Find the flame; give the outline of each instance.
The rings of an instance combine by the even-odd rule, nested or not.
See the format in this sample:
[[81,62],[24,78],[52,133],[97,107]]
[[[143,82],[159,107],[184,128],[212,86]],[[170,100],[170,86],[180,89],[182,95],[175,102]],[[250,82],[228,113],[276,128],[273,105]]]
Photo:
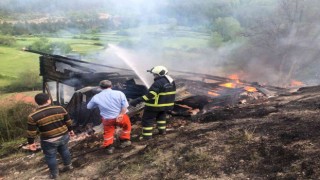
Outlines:
[[240,79],[239,81],[239,76],[236,74],[232,74],[227,77],[233,80],[234,82],[235,80],[235,83],[241,84]]
[[218,85],[220,86],[230,88],[236,88],[237,84],[235,83],[225,83],[223,84]]
[[214,96],[219,96],[220,94],[210,91],[208,91],[208,94]]
[[239,76],[236,74],[232,74],[227,77],[233,80],[239,80]]
[[[223,84],[219,84],[220,87],[233,88],[242,88],[248,92],[255,92],[259,91],[254,87],[250,86],[245,86],[244,83],[240,82],[239,77],[237,74],[232,74],[227,77],[232,80],[232,82],[224,83]],[[208,94],[213,96],[217,96],[221,95],[217,93],[213,90],[209,91],[208,90]]]
[[238,84],[242,84],[239,80],[239,76],[236,74],[232,74],[227,77],[233,81],[231,82],[218,85],[220,86],[230,88],[236,88]]
[[300,86],[304,86],[305,84],[303,82],[295,80],[291,80],[290,86],[295,87]]
[[257,92],[257,89],[255,87],[247,86],[243,88],[245,89],[245,90],[249,92]]

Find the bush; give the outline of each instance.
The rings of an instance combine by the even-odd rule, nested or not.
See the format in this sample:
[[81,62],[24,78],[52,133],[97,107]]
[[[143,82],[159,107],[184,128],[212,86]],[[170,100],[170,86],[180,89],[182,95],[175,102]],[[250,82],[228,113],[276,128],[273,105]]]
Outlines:
[[27,47],[29,49],[39,51],[44,53],[53,54],[67,54],[71,52],[72,50],[71,46],[68,44],[61,42],[50,42],[47,38],[43,38],[43,37],[36,41],[31,45]]
[[213,32],[209,40],[209,46],[214,47],[220,47],[223,43],[223,37],[218,33],[217,32]]
[[54,42],[50,44],[50,47],[52,50],[51,54],[67,54],[71,52],[72,50],[71,46],[65,43],[61,42]]
[[16,79],[14,77],[3,74],[0,74],[0,79],[5,79],[12,80]]
[[104,44],[99,42],[100,43],[93,43],[93,45],[100,46],[104,46]]
[[0,137],[1,137],[0,141],[1,143],[19,138],[24,137],[26,136],[27,120],[28,115],[35,109],[35,105],[27,103],[22,102],[18,102],[12,105],[2,106],[0,109]]
[[228,41],[235,39],[242,30],[240,23],[236,19],[232,17],[229,17],[221,18],[220,17],[216,19],[214,23],[214,31],[221,35],[221,36],[225,42]]
[[15,38],[7,36],[0,36],[0,45],[9,46],[13,46],[16,42]]
[[42,88],[41,78],[38,73],[39,72],[36,72],[28,70],[19,74],[18,76],[9,86],[5,87],[4,87],[3,91],[8,92],[17,92],[28,91],[33,90],[31,91],[37,90],[41,90]]
[[43,37],[39,39],[34,42],[29,46],[26,48],[30,49],[46,53],[50,53],[51,51],[50,52],[49,40],[47,38],[43,38]]
[[26,142],[26,138],[24,137],[25,138],[20,138],[13,140],[15,141],[10,141],[1,143],[0,148],[0,158],[5,157],[8,155],[14,153],[12,152],[17,152],[21,149],[16,148],[22,145],[20,144],[24,144]]

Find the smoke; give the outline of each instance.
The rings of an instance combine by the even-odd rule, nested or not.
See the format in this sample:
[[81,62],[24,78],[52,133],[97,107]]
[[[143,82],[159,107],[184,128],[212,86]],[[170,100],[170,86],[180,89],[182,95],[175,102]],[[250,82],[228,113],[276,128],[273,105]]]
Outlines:
[[[152,49],[144,50],[146,49],[131,49],[123,48],[110,44],[108,48],[103,52],[95,55],[93,59],[97,62],[101,64],[108,65],[121,68],[125,68],[133,70],[141,79],[148,88],[153,81],[153,77],[145,70],[150,70],[153,66],[161,65],[167,67],[169,70],[169,74],[177,74],[177,72],[186,72],[208,74],[216,75],[223,73],[223,67],[225,56],[230,53],[230,49],[226,48],[221,48],[216,50],[210,49],[206,49],[190,51],[164,50],[160,51],[159,49],[156,51],[152,51]],[[105,68],[100,70],[106,70]]]
[[320,29],[318,24],[318,20],[313,18],[320,14],[313,7],[320,5],[318,1],[294,1],[282,0],[277,4],[277,8],[271,12],[270,16],[258,17],[255,23],[256,27],[247,30],[249,35],[248,42],[244,44],[234,52],[228,63],[227,71],[238,71],[245,72],[246,79],[253,81],[257,81],[280,86],[289,86],[292,81],[301,81],[308,85],[320,84],[318,70],[320,66],[318,59],[320,55],[318,51],[319,47]]
[[[100,42],[108,48],[82,57],[85,59],[110,66],[130,69],[140,76],[144,84],[149,85],[152,78],[145,70],[157,65],[164,65],[169,69],[169,73],[180,71],[202,73],[220,76],[227,76],[231,74],[239,74],[241,79],[282,86],[288,84],[292,80],[298,80],[310,84],[319,84],[319,54],[319,21],[315,17],[319,17],[318,8],[320,4],[317,0],[300,1],[296,0],[262,0],[258,1],[194,0],[185,1],[179,0],[108,0],[104,1],[98,0],[70,0],[66,1],[54,0],[7,0],[0,2],[0,10],[4,9],[8,12],[32,12],[39,15],[53,17],[76,18],[77,26],[57,32],[58,37],[71,37],[70,33],[84,33],[80,28],[84,25],[91,27],[90,32],[99,29],[102,33],[109,32],[110,37],[99,36]],[[109,21],[97,21],[93,17],[103,17]],[[104,71],[103,67],[99,70]]]

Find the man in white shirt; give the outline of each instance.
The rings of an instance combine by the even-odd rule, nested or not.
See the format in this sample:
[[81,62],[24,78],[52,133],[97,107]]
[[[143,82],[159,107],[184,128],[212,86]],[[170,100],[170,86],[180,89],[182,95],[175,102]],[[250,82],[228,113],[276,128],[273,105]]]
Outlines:
[[120,138],[121,143],[120,147],[124,148],[131,145],[130,137],[131,129],[131,123],[128,115],[126,114],[127,112],[128,103],[124,93],[120,91],[114,90],[111,89],[112,85],[111,81],[107,80],[102,80],[99,85],[102,91],[94,96],[92,98],[87,105],[87,109],[92,109],[98,106],[104,127],[104,141],[102,147],[107,149],[107,151],[109,154],[113,153],[114,149],[113,145],[115,128],[118,126],[122,128],[122,130],[119,138]]

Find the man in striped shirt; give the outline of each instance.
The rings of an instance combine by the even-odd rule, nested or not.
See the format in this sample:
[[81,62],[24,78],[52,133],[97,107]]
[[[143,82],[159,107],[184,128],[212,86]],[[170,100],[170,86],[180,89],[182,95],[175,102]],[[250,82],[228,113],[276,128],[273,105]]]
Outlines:
[[72,121],[69,116],[67,112],[63,107],[59,106],[51,106],[51,100],[48,95],[44,93],[40,93],[35,96],[35,101],[39,106],[36,111],[28,116],[28,127],[27,131],[29,148],[33,151],[36,150],[36,146],[34,142],[36,135],[39,130],[41,147],[45,156],[45,159],[50,171],[50,177],[54,179],[58,178],[59,172],[56,157],[57,152],[61,155],[64,166],[64,170],[70,170],[72,169],[70,152],[68,148],[68,144],[70,137],[75,135],[72,129]]

